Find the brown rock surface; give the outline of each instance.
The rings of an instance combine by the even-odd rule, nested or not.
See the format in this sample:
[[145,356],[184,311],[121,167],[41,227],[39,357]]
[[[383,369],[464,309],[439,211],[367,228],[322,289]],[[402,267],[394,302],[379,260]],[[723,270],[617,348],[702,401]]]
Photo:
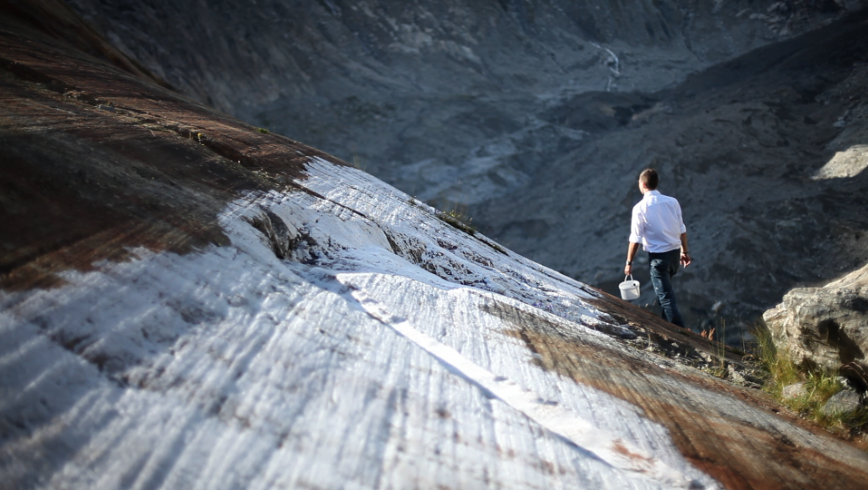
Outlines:
[[125,248],[142,245],[155,250],[187,251],[200,245],[225,241],[214,221],[217,212],[242,189],[265,189],[289,184],[289,178],[301,175],[305,159],[322,153],[278,135],[259,133],[255,127],[218,113],[156,85],[145,83],[131,61],[115,57],[112,47],[95,36],[87,38],[89,50],[108,57],[99,59],[79,50],[83,43],[58,41],[88,30],[58,1],[4,4],[0,45],[0,136],[3,150],[0,220],[4,225],[0,263],[0,284],[6,288],[48,287],[57,281],[54,273],[70,268],[85,269],[98,260],[124,258]]

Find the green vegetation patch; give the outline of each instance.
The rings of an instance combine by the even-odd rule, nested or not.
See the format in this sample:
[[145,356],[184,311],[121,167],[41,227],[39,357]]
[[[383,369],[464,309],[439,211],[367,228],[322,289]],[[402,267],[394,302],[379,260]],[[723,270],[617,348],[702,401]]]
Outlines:
[[469,235],[474,236],[477,231],[472,224],[472,218],[467,217],[464,213],[455,208],[446,212],[438,212],[437,217],[441,220],[459,230],[463,231]]
[[[757,338],[756,353],[758,360],[769,375],[763,390],[773,396],[775,400],[803,418],[812,421],[845,438],[851,440],[864,450],[868,450],[868,409],[863,405],[854,411],[846,413],[829,413],[822,410],[831,397],[846,389],[843,379],[837,371],[831,372],[795,363],[789,353],[778,350],[774,344],[770,331],[763,321],[759,321],[751,332]],[[784,389],[795,384],[802,384],[794,394],[786,394]]]

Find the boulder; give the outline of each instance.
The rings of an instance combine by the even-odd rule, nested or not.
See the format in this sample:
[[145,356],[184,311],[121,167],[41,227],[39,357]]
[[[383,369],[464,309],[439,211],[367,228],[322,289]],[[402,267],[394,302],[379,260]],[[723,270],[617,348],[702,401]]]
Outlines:
[[782,390],[782,399],[786,400],[789,399],[794,399],[803,396],[806,392],[805,388],[806,382],[799,382],[785,386]]
[[834,395],[825,403],[821,409],[822,413],[827,416],[834,416],[838,415],[843,416],[849,415],[857,410],[861,407],[860,396],[858,393],[852,390],[844,390]]
[[868,265],[820,288],[797,288],[786,294],[780,304],[764,313],[763,317],[768,326],[777,349],[788,352],[796,363],[828,370],[837,370],[845,365],[865,368],[868,349]]

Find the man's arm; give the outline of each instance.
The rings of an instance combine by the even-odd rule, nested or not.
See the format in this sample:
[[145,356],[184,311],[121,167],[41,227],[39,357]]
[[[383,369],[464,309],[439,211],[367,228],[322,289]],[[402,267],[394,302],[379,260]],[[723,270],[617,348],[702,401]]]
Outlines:
[[681,242],[681,256],[680,260],[682,265],[685,267],[689,265],[692,261],[688,253],[688,245],[686,232],[681,234],[680,238]]
[[632,275],[632,263],[638,250],[640,241],[641,242],[644,235],[644,217],[640,215],[638,204],[632,209],[631,220],[630,235],[628,239],[629,242],[627,256],[627,261],[624,269],[625,275]]
[[624,269],[625,275],[632,275],[632,262],[638,250],[639,244],[634,242],[630,242],[628,246],[627,258],[627,262]]

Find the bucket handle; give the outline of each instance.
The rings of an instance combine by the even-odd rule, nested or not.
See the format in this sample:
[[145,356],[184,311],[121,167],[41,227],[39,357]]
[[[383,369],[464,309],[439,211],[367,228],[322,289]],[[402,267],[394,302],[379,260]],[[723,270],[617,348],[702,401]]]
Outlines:
[[632,274],[628,274],[630,275],[625,275],[625,280],[623,281],[627,282],[629,277],[630,281],[632,281]]

